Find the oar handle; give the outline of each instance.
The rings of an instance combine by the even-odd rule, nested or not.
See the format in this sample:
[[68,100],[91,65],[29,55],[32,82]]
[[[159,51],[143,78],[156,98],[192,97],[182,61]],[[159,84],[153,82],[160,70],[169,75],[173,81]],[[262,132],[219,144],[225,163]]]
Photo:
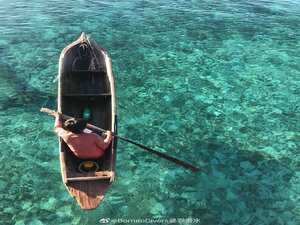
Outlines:
[[48,108],[42,108],[41,107],[40,112],[48,113],[46,114],[53,116],[55,112],[55,111]]
[[[100,128],[89,123],[87,123],[86,127],[97,131],[103,132],[107,132],[107,130]],[[51,116],[55,116],[54,114],[57,112],[48,108],[41,108],[40,111],[41,112],[45,113]],[[68,119],[73,118],[73,117],[62,114],[58,112],[56,113],[59,113],[64,119]],[[112,135],[118,137],[113,133],[112,131]]]

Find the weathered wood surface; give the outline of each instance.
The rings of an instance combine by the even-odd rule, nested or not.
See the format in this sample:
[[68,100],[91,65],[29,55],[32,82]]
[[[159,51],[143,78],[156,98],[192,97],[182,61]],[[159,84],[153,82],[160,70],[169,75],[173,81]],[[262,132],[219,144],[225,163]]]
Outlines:
[[[66,47],[61,54],[59,63],[58,112],[74,117],[82,117],[83,110],[87,107],[91,109],[91,118],[88,122],[116,133],[115,119],[116,115],[114,78],[111,66],[111,61],[105,50],[98,46],[95,42],[90,40],[83,33],[80,38]],[[104,194],[114,180],[115,172],[116,148],[116,138],[102,157],[95,160],[100,166],[100,171],[93,174],[89,173],[80,173],[77,166],[83,161],[75,156],[64,142],[60,138],[60,151],[61,171],[63,180],[69,192],[83,209],[94,209],[99,205],[104,197]],[[79,55],[79,47],[82,43],[87,44],[89,51],[84,61],[79,61],[83,58]]]

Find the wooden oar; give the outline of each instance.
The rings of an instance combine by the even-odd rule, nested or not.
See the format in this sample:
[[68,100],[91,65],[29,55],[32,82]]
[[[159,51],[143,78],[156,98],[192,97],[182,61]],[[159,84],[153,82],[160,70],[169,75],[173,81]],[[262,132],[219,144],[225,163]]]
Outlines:
[[[191,164],[173,157],[161,152],[155,150],[151,148],[137,142],[124,137],[119,136],[113,133],[112,134],[113,136],[127,142],[137,146],[144,150],[154,154],[160,157],[170,161],[174,163],[192,171],[193,172],[198,172],[200,169],[196,167]],[[93,130],[102,132],[106,132],[108,130],[103,129],[91,124],[87,123],[86,127]],[[41,108],[40,111],[48,114],[52,116],[54,116],[55,111],[47,108]],[[66,119],[68,119],[72,118],[72,117],[62,114],[61,115],[62,117]]]

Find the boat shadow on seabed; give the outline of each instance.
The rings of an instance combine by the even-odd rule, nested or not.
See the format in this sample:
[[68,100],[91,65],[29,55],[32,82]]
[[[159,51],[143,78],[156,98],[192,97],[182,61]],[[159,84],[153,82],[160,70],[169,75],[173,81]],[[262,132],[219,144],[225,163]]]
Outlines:
[[33,87],[26,82],[26,80],[16,75],[16,73],[7,65],[2,64],[0,67],[0,89],[1,93],[0,98],[0,111],[4,111],[10,108],[19,107],[24,107],[24,110],[32,110],[38,111],[41,106],[46,104],[50,107],[55,105],[55,101],[56,97],[54,94],[41,91]]

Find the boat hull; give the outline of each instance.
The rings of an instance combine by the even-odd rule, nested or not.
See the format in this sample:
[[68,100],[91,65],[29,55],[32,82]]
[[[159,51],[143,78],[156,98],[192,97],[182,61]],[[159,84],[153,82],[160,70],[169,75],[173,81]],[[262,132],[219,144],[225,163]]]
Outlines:
[[[94,125],[113,132],[117,134],[116,119],[115,90],[111,61],[106,51],[89,38],[83,33],[77,40],[69,45],[62,51],[59,61],[58,102],[58,111],[66,115],[77,118],[84,118],[85,109],[89,111],[88,122]],[[102,157],[94,160],[101,168],[95,172],[80,172],[78,169],[79,164],[83,161],[74,155],[63,140],[59,138],[60,161],[62,178],[69,192],[77,201],[81,208],[86,209],[94,209],[100,204],[104,197],[104,194],[113,182],[115,177],[116,149],[116,138],[111,144]]]

